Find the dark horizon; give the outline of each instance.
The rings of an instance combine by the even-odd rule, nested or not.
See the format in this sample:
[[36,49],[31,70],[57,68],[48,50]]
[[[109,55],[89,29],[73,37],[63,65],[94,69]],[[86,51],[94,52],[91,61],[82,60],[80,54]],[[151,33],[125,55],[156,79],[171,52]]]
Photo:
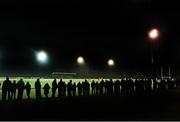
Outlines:
[[[178,13],[179,7],[177,2],[146,0],[137,0],[109,1],[68,1],[70,2],[53,0],[54,1],[46,1],[16,2],[6,1],[8,2],[0,4],[0,19],[0,38],[1,42],[0,47],[0,74],[27,73],[35,73],[39,72],[43,74],[47,73],[48,74],[55,71],[70,72],[74,71],[80,67],[76,63],[76,58],[79,56],[84,56],[87,66],[92,70],[103,72],[109,72],[109,69],[106,63],[109,58],[113,58],[116,64],[114,68],[121,73],[131,72],[136,73],[138,72],[142,74],[148,72],[151,68],[150,42],[148,41],[147,34],[150,29],[155,27],[160,30],[160,37],[154,49],[155,61],[158,71],[161,66],[166,67],[171,66],[174,76],[180,76],[180,59],[179,36],[179,29],[180,25],[179,20],[180,15]],[[44,50],[48,53],[49,59],[48,65],[41,65],[36,62],[34,51]]]

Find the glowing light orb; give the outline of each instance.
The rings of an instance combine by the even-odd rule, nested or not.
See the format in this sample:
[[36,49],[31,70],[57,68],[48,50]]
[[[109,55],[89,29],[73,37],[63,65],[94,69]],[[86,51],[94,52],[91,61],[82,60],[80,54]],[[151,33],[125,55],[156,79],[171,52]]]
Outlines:
[[83,57],[81,56],[80,55],[77,59],[77,63],[80,64],[84,64],[85,62]]
[[160,33],[158,29],[154,28],[155,29],[150,30],[148,34],[148,35],[151,40],[155,40],[156,39],[159,37]]
[[113,59],[109,59],[107,63],[108,63],[108,66],[114,66],[115,64],[114,60]]
[[37,53],[36,56],[38,62],[43,64],[46,63],[47,63],[48,59],[47,53],[43,51],[41,51]]

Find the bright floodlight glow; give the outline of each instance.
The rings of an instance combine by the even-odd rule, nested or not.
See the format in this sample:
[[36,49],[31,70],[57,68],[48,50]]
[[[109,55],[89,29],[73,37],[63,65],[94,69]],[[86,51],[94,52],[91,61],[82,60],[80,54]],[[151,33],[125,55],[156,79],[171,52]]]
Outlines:
[[46,52],[42,51],[41,51],[37,53],[36,56],[38,62],[43,63],[47,63],[48,57]]
[[115,64],[113,59],[109,59],[108,62],[108,66],[114,66]]
[[77,63],[80,64],[84,64],[85,62],[83,57],[81,56],[80,55],[77,59]]
[[157,39],[159,36],[159,30],[155,28],[151,30],[150,30],[148,34],[149,38],[153,40]]

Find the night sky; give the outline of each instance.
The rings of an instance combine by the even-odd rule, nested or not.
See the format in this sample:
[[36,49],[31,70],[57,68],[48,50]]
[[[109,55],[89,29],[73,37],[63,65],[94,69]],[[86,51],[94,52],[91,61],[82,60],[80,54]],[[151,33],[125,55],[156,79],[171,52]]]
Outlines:
[[[22,2],[8,1],[0,4],[0,73],[4,74],[19,73],[36,73],[34,72],[50,73],[54,71],[73,72],[77,69],[76,59],[79,55],[83,56],[89,68],[94,71],[105,71],[108,69],[106,63],[109,58],[113,58],[116,63],[115,69],[120,72],[138,72],[142,73],[149,70],[150,64],[150,43],[147,37],[147,33],[151,28],[155,27],[159,29],[162,35],[154,46],[154,52],[156,56],[155,61],[158,66],[171,66],[174,74],[179,75],[180,71],[180,18],[178,1],[173,2],[169,0],[165,1],[153,0],[114,0],[110,1],[80,0],[67,1],[63,0],[39,1],[32,0],[32,1],[21,3]],[[38,64],[35,58],[34,51],[45,50],[49,56],[49,63],[45,66]]]

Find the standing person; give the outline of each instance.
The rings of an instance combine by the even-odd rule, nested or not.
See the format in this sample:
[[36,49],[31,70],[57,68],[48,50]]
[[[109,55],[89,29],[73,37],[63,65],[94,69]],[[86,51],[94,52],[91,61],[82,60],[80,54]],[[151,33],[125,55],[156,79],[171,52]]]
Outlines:
[[11,99],[12,97],[11,98],[12,92],[12,82],[10,80],[8,87],[8,100],[13,100]]
[[120,92],[120,81],[118,80],[116,80],[114,84],[114,91],[117,96]]
[[82,95],[85,96],[86,96],[86,86],[84,80],[82,83]]
[[92,91],[92,95],[96,94],[95,93],[95,81],[93,80],[91,84]]
[[6,100],[7,92],[8,94],[8,100],[10,97],[10,90],[11,80],[10,82],[9,77],[6,77],[6,79],[3,83],[2,88],[2,100]]
[[44,94],[46,97],[47,99],[48,97],[50,87],[48,83],[46,83],[43,88],[44,90]]
[[112,79],[110,79],[109,84],[109,92],[111,96],[113,93],[113,88],[114,84]]
[[55,96],[56,91],[58,84],[57,86],[57,82],[55,78],[52,83],[52,98],[56,97]]
[[87,95],[91,95],[89,94],[90,92],[90,85],[88,81],[86,81],[86,91]]
[[23,94],[24,88],[25,87],[23,79],[20,79],[17,84],[18,92],[18,100],[21,100],[23,98]]
[[25,86],[26,91],[28,99],[30,99],[30,96],[31,86],[29,82],[27,82]]
[[66,96],[66,86],[67,86],[65,82],[63,80],[63,88],[62,86],[63,92],[63,96]]
[[16,91],[17,87],[16,80],[13,80],[13,82],[11,86],[11,99],[15,100],[16,98]]
[[95,95],[98,95],[99,93],[99,84],[96,80],[95,85]]
[[104,80],[102,80],[99,84],[99,89],[100,95],[103,95],[104,89],[103,90],[104,84]]
[[153,90],[156,91],[158,90],[158,83],[156,79],[153,79]]
[[58,91],[58,97],[64,96],[63,95],[63,83],[62,78],[58,83],[58,87],[57,85]]
[[81,96],[82,94],[82,85],[79,81],[77,85],[78,91],[78,96]]
[[76,83],[73,83],[72,89],[73,95],[74,96],[76,96]]
[[62,85],[62,96],[66,96],[66,84],[63,80]]
[[41,99],[41,86],[40,79],[38,78],[35,83],[35,89],[36,95],[36,99]]
[[70,80],[67,85],[68,96],[72,96],[72,88],[73,84],[72,86],[72,80]]

